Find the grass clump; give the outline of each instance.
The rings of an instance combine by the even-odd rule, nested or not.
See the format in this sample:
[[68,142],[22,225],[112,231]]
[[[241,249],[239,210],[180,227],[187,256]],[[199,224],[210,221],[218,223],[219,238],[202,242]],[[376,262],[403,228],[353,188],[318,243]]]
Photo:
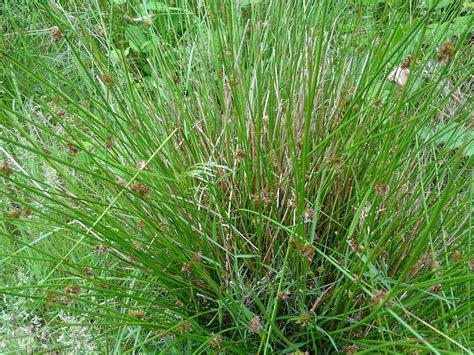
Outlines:
[[5,351],[243,353],[306,352],[469,352],[473,345],[471,332],[472,230],[472,142],[471,101],[472,67],[469,29],[473,19],[468,6],[440,2],[412,6],[404,2],[380,3],[253,1],[86,1],[4,2],[1,8],[3,27],[1,65],[1,208],[0,239],[2,243],[0,345]]

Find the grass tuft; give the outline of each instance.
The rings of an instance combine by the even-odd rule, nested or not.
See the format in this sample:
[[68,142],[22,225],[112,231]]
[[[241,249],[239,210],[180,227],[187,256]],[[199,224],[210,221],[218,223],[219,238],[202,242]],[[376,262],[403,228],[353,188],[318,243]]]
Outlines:
[[0,62],[0,352],[241,353],[395,353],[399,352],[470,353],[474,344],[471,320],[473,268],[472,238],[473,164],[471,9],[469,4],[455,1],[393,2],[269,1],[118,0],[37,2],[4,0],[0,6],[1,21]]

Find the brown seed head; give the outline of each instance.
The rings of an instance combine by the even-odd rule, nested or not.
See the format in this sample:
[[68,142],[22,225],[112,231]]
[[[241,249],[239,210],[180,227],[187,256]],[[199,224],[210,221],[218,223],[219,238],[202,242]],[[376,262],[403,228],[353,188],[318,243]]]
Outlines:
[[249,323],[248,325],[248,329],[251,334],[254,334],[259,332],[262,328],[261,318],[259,316],[255,316]]
[[94,274],[94,272],[92,268],[88,267],[84,267],[83,270],[84,274],[86,274],[88,276],[93,276]]
[[131,186],[131,190],[143,197],[144,196],[148,194],[150,190],[149,189],[148,187],[138,182],[134,182]]
[[133,247],[137,250],[144,250],[144,247],[142,242],[137,240],[133,240],[132,243]]
[[306,209],[303,216],[304,218],[304,223],[311,223],[313,219],[314,214],[314,210],[313,208],[310,208]]
[[200,252],[198,252],[193,254],[192,259],[194,262],[198,263],[202,261],[202,253]]
[[221,274],[223,280],[225,281],[229,281],[231,278],[231,274],[229,272],[225,271]]
[[295,197],[294,193],[288,201],[288,207],[293,208],[297,207],[296,206],[296,195]]
[[191,265],[188,263],[183,263],[181,270],[183,272],[189,274],[191,271]]
[[298,149],[301,150],[303,146],[303,139],[302,137],[298,137],[296,144]]
[[380,183],[382,182],[377,182],[374,186],[375,191],[377,195],[382,197],[386,197],[389,191],[389,185],[385,184]]
[[178,328],[181,334],[185,334],[189,332],[191,329],[191,324],[187,321],[184,322],[179,324]]
[[142,229],[144,228],[145,224],[146,223],[142,220],[138,220],[136,223],[136,227],[141,230]]
[[224,89],[224,92],[227,97],[230,97],[232,95],[232,91],[227,81],[226,82],[225,81],[223,85]]
[[144,318],[144,311],[142,310],[130,310],[128,313],[129,316],[133,318],[140,319]]
[[284,291],[280,292],[279,292],[277,296],[277,299],[280,300],[287,300],[291,295],[291,291],[287,290]]
[[254,203],[254,204],[258,204],[260,201],[260,195],[258,194],[254,194],[252,198],[252,199]]
[[237,85],[239,84],[239,80],[238,76],[234,76],[232,73],[229,77],[229,82],[233,85]]
[[357,353],[359,349],[357,345],[353,344],[351,345],[347,345],[342,348],[342,351],[344,351],[346,355],[353,355]]
[[455,251],[452,254],[451,252],[451,257],[453,262],[457,262],[463,259],[464,259],[464,255],[461,252]]
[[58,112],[57,110],[57,114],[60,118],[64,118],[66,115],[66,110],[62,109],[61,108]]
[[352,238],[349,241],[349,245],[352,251],[355,252],[359,249],[358,248],[359,245],[356,239]]
[[344,164],[345,162],[345,158],[341,156],[339,157],[335,157],[330,160],[330,163],[336,167],[336,169],[340,169]]
[[436,294],[440,294],[441,290],[441,284],[435,284],[433,287],[433,292]]
[[77,154],[79,152],[79,148],[72,144],[68,144],[67,149],[68,154],[73,155]]
[[354,275],[354,283],[358,283],[360,279],[359,275],[356,273],[354,273],[353,277]]
[[442,64],[446,64],[450,62],[454,56],[454,47],[452,43],[451,42],[447,42],[442,45],[438,51],[437,57],[437,61]]
[[298,324],[302,326],[300,327],[307,327],[308,324],[311,318],[311,316],[310,312],[302,312],[304,313],[300,314],[300,318],[297,321]]
[[6,159],[0,164],[0,176],[6,177],[10,177],[13,173],[13,170]]
[[21,215],[21,210],[19,208],[13,207],[15,208],[10,209],[7,215],[9,218],[16,219],[20,217]]
[[116,183],[122,186],[126,186],[127,184],[127,182],[123,179],[121,177],[117,177],[115,181],[116,181]]
[[137,162],[136,167],[138,169],[142,169],[146,168],[146,163],[148,163],[144,160],[140,160],[142,161]]
[[301,252],[303,256],[307,258],[310,263],[312,262],[315,255],[315,251],[316,251],[315,247],[311,244],[305,244],[302,248]]
[[58,298],[56,294],[50,291],[45,291],[45,296],[48,303],[53,303],[57,302]]
[[265,205],[270,205],[272,201],[271,199],[272,193],[270,189],[269,188],[265,188],[262,192],[260,198],[261,196],[261,200],[264,204]]
[[239,149],[237,149],[236,154],[236,159],[241,161],[245,159],[245,152],[243,150]]
[[109,252],[109,248],[107,246],[103,245],[98,245],[95,247],[95,251],[98,253],[103,254],[107,254]]
[[64,37],[64,33],[57,27],[53,27],[50,34],[51,36],[51,41],[55,43],[59,41]]
[[413,55],[409,54],[400,64],[400,67],[403,69],[409,68],[411,64],[413,59]]
[[105,145],[108,150],[111,150],[113,147],[114,141],[115,143],[115,138],[112,134],[108,134],[107,136],[106,143]]
[[105,74],[101,76],[101,79],[106,86],[111,87],[114,85],[114,80],[110,75],[106,74]]
[[69,294],[76,295],[80,295],[80,287],[77,285],[71,285],[64,288],[64,292]]
[[374,294],[373,299],[374,303],[377,305],[379,305],[383,303],[387,294],[384,290],[379,290]]
[[362,211],[359,222],[359,226],[362,226],[364,224],[365,220],[369,214],[371,207],[371,203],[367,201]]
[[213,334],[212,338],[209,342],[212,348],[216,349],[220,348],[220,347],[222,340],[222,336],[220,335],[215,335]]

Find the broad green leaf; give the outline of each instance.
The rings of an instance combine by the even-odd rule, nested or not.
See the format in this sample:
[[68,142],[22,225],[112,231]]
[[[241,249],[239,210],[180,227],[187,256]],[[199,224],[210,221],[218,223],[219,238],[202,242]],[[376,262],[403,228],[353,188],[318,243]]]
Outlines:
[[[108,55],[110,59],[113,63],[118,63],[120,62],[121,54],[120,50],[116,49],[114,49],[110,51]],[[127,47],[123,52],[124,56],[127,56],[129,54],[130,48],[131,47]]]
[[454,0],[426,0],[428,1],[421,2],[420,7],[429,8],[433,8],[438,9],[446,7],[454,3],[456,1]]
[[174,11],[178,10],[178,11],[182,10],[180,8],[172,7],[171,7],[167,5],[162,2],[158,1],[151,1],[146,5],[147,9],[152,10],[159,12],[165,12]]
[[148,40],[146,34],[143,30],[138,27],[134,26],[129,26],[125,31],[125,35],[129,42],[130,46],[131,49],[135,51],[141,51],[142,47],[145,45]]
[[259,0],[242,0],[240,3],[240,7],[243,8],[247,7],[251,5],[260,3],[263,1]]
[[429,41],[436,39],[436,37],[441,36],[444,38],[451,38],[455,36],[459,36],[466,32],[470,30],[474,21],[474,15],[470,15],[468,16],[462,16],[458,17],[451,22],[439,23],[432,24],[428,25],[426,35],[426,40]]
[[445,145],[451,149],[456,149],[464,145],[465,145],[463,153],[466,156],[472,156],[474,153],[474,130],[468,130],[461,125],[455,122],[450,122],[449,124],[437,126],[434,130],[428,127],[424,127],[419,133],[420,137],[427,140],[429,139],[433,139],[436,145]]

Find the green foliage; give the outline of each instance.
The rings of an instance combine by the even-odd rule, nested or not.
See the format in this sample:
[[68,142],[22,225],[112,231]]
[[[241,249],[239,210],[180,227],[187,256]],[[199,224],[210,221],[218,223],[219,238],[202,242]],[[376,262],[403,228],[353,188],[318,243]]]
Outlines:
[[0,6],[3,30],[0,64],[0,244],[0,350],[5,352],[264,353],[332,352],[399,353],[403,352],[468,353],[473,345],[470,318],[472,306],[472,153],[474,148],[471,115],[472,49],[470,43],[472,17],[465,3],[386,1],[335,2],[331,1],[91,1],[31,2],[5,1]]
[[434,141],[435,144],[440,145],[444,145],[450,149],[456,149],[463,146],[462,154],[469,157],[473,155],[474,151],[474,132],[471,127],[466,130],[461,124],[454,122],[448,122],[450,123],[437,125],[434,130],[424,127],[422,128],[420,136],[425,139]]

